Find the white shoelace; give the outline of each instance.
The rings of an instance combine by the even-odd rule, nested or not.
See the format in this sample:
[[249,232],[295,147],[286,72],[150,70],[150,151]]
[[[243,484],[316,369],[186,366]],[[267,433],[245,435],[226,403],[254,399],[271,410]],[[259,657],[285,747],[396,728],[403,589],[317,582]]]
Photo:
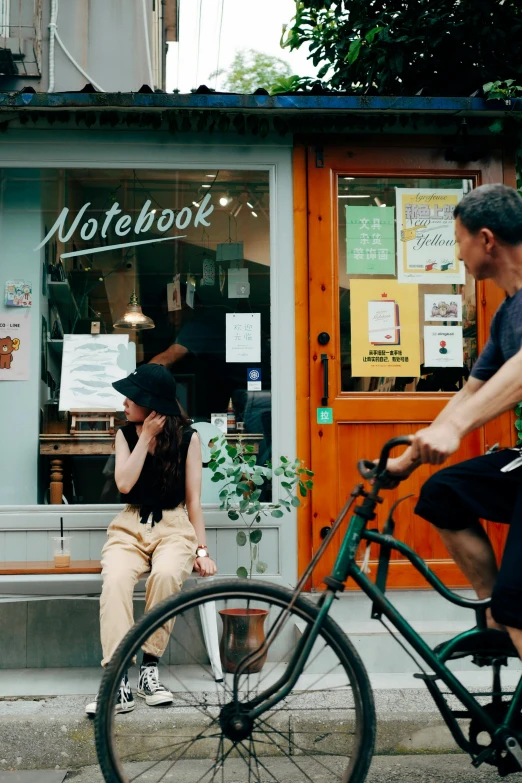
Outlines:
[[166,690],[159,681],[159,672],[157,666],[151,665],[153,666],[146,666],[144,673],[144,681],[147,686],[149,690],[153,691],[161,689]]

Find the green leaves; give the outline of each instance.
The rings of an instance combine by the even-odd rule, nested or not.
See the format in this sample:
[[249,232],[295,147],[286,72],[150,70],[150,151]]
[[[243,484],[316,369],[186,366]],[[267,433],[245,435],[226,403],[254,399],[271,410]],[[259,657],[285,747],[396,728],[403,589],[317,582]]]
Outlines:
[[[236,570],[239,577],[246,578],[254,572],[265,573],[269,566],[259,558],[263,531],[260,525],[264,516],[280,519],[300,506],[301,502],[297,494],[304,495],[313,487],[313,472],[304,466],[299,459],[291,460],[285,456],[280,456],[274,468],[270,462],[263,465],[257,465],[257,457],[252,448],[240,440],[233,446],[217,438],[211,449],[212,457],[209,467],[212,472],[212,482],[225,482],[219,492],[220,508],[226,512],[229,519],[235,523],[241,522],[245,530],[236,530],[236,545],[241,548],[248,546],[250,569],[242,566]],[[273,475],[282,480],[276,486],[277,503],[262,502],[271,488],[270,484]]]
[[[466,97],[483,87],[486,98],[510,100],[522,94],[515,91],[522,82],[522,3],[512,0],[492,3],[470,0],[419,0],[415,3],[393,0],[370,3],[366,0],[302,0],[296,4],[295,17],[284,33],[283,44],[292,50],[308,43],[311,61],[318,67],[317,81],[327,80],[326,88],[362,95],[416,95],[422,90],[422,96]],[[311,83],[301,79],[297,85],[301,88],[310,89]]]

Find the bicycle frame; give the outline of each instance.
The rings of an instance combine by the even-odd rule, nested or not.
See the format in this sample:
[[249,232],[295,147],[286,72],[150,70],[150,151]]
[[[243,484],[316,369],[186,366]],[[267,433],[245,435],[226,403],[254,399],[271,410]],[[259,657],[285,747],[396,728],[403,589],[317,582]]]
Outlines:
[[[445,664],[395,608],[385,595],[385,578],[381,589],[366,576],[356,563],[356,554],[361,541],[378,544],[391,550],[395,550],[408,559],[434,589],[451,602],[464,608],[474,609],[477,613],[477,627],[460,634],[445,644],[442,651],[449,653],[464,639],[471,640],[486,630],[485,612],[490,600],[467,599],[449,590],[411,548],[389,535],[373,530],[366,530],[367,522],[373,518],[373,509],[379,501],[379,486],[375,486],[370,494],[360,491],[365,500],[355,511],[343,540],[331,574],[325,581],[329,588],[322,594],[319,604],[319,613],[314,623],[306,630],[290,660],[285,674],[273,685],[255,698],[250,704],[249,716],[254,719],[287,696],[303,671],[314,644],[338,590],[342,590],[347,579],[352,578],[358,586],[372,601],[378,615],[384,615],[426,664],[431,668],[435,675],[421,675],[452,735],[459,746],[473,757],[475,752],[469,741],[464,735],[455,716],[448,706],[435,682],[438,677],[467,709],[469,717],[476,719],[493,738],[495,746],[505,748],[507,739],[513,736],[511,729],[522,708],[522,675],[519,681],[503,724],[499,725],[485,710]],[[473,760],[477,767],[491,751],[489,747]]]

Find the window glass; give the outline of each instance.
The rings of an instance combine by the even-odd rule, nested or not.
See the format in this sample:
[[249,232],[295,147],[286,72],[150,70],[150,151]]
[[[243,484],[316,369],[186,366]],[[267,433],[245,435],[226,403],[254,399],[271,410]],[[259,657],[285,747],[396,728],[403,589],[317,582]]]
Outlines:
[[453,208],[460,198],[472,188],[472,180],[433,178],[376,178],[341,175],[338,179],[338,235],[341,372],[341,392],[457,391],[466,380],[477,355],[475,282],[459,262],[454,237]]
[[[41,443],[49,445],[41,455],[40,503],[49,500],[50,449],[61,433],[68,452],[61,446],[53,456],[62,458],[64,500],[69,503],[111,503],[121,501],[114,482],[114,457],[109,439],[102,434],[107,422],[89,421],[85,413],[99,419],[104,399],[112,406],[110,375],[99,366],[93,338],[129,341],[127,345],[110,344],[107,355],[126,372],[143,363],[156,362],[168,365],[177,382],[179,403],[201,434],[204,456],[208,460],[208,443],[222,429],[231,443],[240,438],[253,447],[260,465],[270,459],[271,439],[269,173],[248,171],[65,170],[46,173],[41,185],[42,225],[47,282],[43,308],[47,338],[42,354],[42,378],[45,384],[42,402]],[[125,321],[137,317],[129,311],[129,302],[137,302],[152,329],[120,328]],[[210,481],[209,470],[204,471],[203,503],[217,502],[220,486]],[[70,334],[76,340],[73,360],[64,348]],[[115,427],[125,422],[122,411],[116,411]],[[71,412],[76,406],[84,411],[73,420]],[[71,426],[82,431],[71,437]]]

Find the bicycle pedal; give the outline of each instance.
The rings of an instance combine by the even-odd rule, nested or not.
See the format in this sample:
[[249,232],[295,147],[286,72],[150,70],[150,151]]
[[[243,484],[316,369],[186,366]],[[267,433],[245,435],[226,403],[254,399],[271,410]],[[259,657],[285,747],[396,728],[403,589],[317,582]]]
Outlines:
[[425,681],[433,681],[433,682],[439,679],[439,675],[433,673],[427,674],[419,672],[415,673],[413,673],[413,677]]

